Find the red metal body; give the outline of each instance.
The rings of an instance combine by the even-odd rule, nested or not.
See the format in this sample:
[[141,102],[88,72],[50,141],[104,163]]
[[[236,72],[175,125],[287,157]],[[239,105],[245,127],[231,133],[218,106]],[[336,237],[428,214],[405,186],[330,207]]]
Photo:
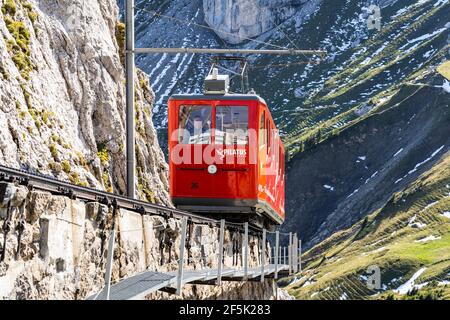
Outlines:
[[[170,191],[173,202],[177,207],[196,212],[212,213],[217,212],[230,214],[236,217],[245,214],[262,216],[272,224],[282,224],[285,219],[285,151],[269,109],[264,100],[256,95],[226,95],[222,96],[200,95],[175,95],[169,101],[169,137]],[[201,144],[182,142],[179,134],[185,107],[188,111],[193,106],[207,110],[211,109],[211,119],[208,123],[209,132],[206,141]],[[246,144],[226,143],[225,138],[219,142],[220,133],[215,129],[220,126],[224,129],[222,109],[228,110],[233,118],[234,110],[239,110],[243,115],[248,109],[248,139]]]

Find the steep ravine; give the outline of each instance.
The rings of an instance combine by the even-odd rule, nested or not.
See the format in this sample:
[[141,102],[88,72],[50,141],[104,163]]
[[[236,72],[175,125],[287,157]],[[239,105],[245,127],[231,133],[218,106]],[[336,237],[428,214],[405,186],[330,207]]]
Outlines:
[[307,248],[319,243],[337,231],[347,228],[368,214],[384,205],[394,193],[404,188],[435,163],[450,149],[450,133],[449,96],[440,88],[412,85],[403,87],[384,107],[382,111],[376,112],[365,120],[358,122],[293,158],[288,167],[287,210],[290,214],[284,226],[285,230],[296,230],[301,234]]

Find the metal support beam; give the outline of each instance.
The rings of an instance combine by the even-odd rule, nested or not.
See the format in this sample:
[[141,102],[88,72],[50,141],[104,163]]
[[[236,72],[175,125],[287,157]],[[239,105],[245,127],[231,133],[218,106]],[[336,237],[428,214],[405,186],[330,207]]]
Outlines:
[[244,279],[247,280],[248,278],[249,256],[248,258],[249,254],[249,224],[250,223],[246,222],[244,227],[245,231],[244,236],[244,247],[243,249],[244,257],[243,261],[244,265]]
[[292,232],[290,233],[289,234],[289,238],[288,255],[289,273],[291,276],[292,272],[292,240],[293,236]]
[[176,295],[181,295],[183,283],[184,269],[184,261],[185,247],[187,232],[187,217],[182,218],[181,234],[180,249],[179,262],[178,269],[177,286]]
[[298,245],[297,234],[294,234],[293,241],[293,272],[296,273],[298,272]]
[[284,261],[284,265],[288,264],[286,263],[287,261],[286,251],[286,247],[283,247],[283,251]]
[[114,255],[114,249],[116,232],[115,231],[114,222],[113,224],[113,228],[110,233],[108,248],[107,260],[105,278],[105,288],[104,288],[106,295],[105,293],[106,300],[110,300],[110,291],[111,283],[112,271]]
[[[182,54],[180,53],[189,54],[238,54],[242,55],[249,54],[261,54],[284,55],[318,55],[324,57],[327,53],[327,51],[321,50],[295,50],[291,49],[281,50],[283,49],[277,50],[238,49],[219,49],[197,48],[136,48],[133,52],[137,54],[157,54],[161,53],[174,54]],[[128,48],[127,48],[127,50],[133,50]]]
[[134,78],[135,70],[135,55],[134,51],[135,45],[135,27],[134,23],[135,7],[135,0],[126,0],[126,146],[127,168],[127,196],[135,200],[136,195],[135,184],[135,104],[134,106],[135,88]]
[[223,260],[223,254],[224,240],[225,224],[225,220],[221,220],[220,234],[219,238],[219,245],[218,264],[218,270],[217,285],[221,285],[222,278]]
[[298,266],[299,272],[302,272],[302,240],[299,240],[298,244],[299,246],[299,251],[298,262]]
[[266,242],[266,233],[267,233],[266,229],[263,229],[263,233],[261,247],[262,248],[261,253],[261,282],[264,282],[264,277],[266,262],[266,247],[267,249]]
[[274,260],[275,268],[275,279],[278,279],[278,265],[279,261],[278,257],[279,253],[278,248],[279,250],[279,231],[276,232],[276,236],[275,243],[276,241],[275,247],[275,251],[274,255],[275,261]]

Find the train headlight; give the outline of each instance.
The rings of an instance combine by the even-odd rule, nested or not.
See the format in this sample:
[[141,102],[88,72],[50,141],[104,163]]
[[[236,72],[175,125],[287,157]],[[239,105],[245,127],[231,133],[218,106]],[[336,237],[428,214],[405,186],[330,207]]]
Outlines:
[[218,170],[216,165],[210,165],[208,168],[209,175],[210,174],[216,174]]

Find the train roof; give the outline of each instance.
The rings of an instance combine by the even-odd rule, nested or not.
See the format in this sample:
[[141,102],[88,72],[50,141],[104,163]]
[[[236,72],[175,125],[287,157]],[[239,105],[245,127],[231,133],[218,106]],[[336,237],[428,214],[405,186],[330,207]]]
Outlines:
[[170,99],[175,100],[234,100],[255,101],[259,101],[267,105],[266,101],[263,98],[256,94],[227,94],[223,95],[203,94],[177,94],[171,96]]

